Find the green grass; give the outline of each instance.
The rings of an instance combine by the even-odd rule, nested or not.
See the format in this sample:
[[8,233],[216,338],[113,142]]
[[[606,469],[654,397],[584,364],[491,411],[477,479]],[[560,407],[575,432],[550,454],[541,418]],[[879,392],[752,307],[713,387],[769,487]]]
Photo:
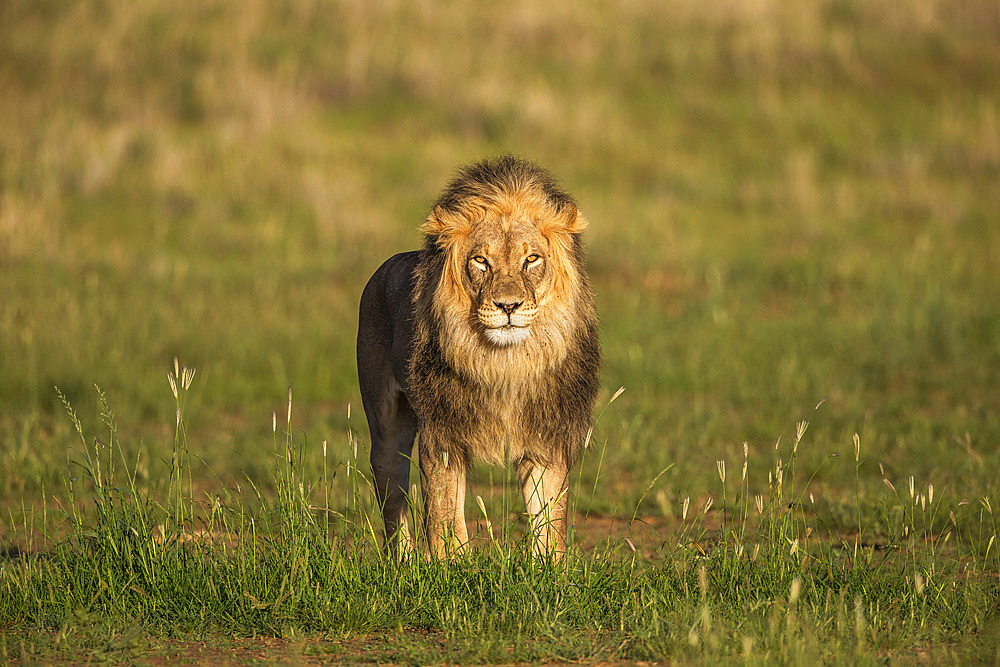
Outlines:
[[[271,450],[274,497],[263,495],[252,481],[204,502],[185,490],[191,467],[183,408],[178,408],[167,493],[159,498],[136,485],[138,463],[130,464],[121,445],[113,412],[100,390],[102,436],[90,436],[70,404],[64,405],[81,440],[72,453],[67,488],[41,516],[60,515],[63,535],[43,535],[46,548],[8,560],[0,571],[5,593],[0,599],[0,646],[6,659],[97,658],[132,659],[149,653],[152,640],[271,636],[288,639],[331,638],[399,634],[398,643],[382,649],[385,660],[476,661],[723,659],[867,662],[895,654],[994,659],[998,581],[997,522],[988,503],[953,513],[923,487],[884,494],[879,509],[888,523],[883,529],[861,524],[854,538],[822,531],[822,513],[808,508],[810,489],[796,486],[796,466],[808,424],[800,421],[784,462],[775,461],[768,490],[751,498],[747,474],[717,464],[721,512],[684,503],[680,521],[649,558],[637,553],[633,540],[608,541],[586,552],[575,546],[560,565],[531,558],[531,549],[504,524],[497,540],[481,537],[473,553],[438,562],[418,553],[400,565],[382,555],[372,526],[377,512],[355,456],[341,472],[351,476],[343,511],[329,511],[331,493],[338,493],[328,466],[311,470],[303,463],[307,445],[293,435],[291,401],[280,432],[276,416]],[[181,406],[192,375],[186,369],[171,376]],[[860,467],[861,440],[847,467]],[[24,518],[23,531],[30,536],[35,525]],[[963,639],[962,647],[935,644]]]
[[[1000,233],[1000,15],[994,2],[874,2],[628,4],[610,13],[602,3],[494,3],[485,8],[293,2],[70,4],[15,0],[0,7],[0,534],[4,548],[33,554],[0,565],[0,645],[7,658],[164,655],[202,638],[221,654],[244,651],[255,634],[285,637],[272,651],[341,656],[365,649],[393,661],[710,660],[740,657],[747,636],[759,660],[996,659],[996,519],[1000,462]],[[502,150],[530,156],[558,175],[591,221],[587,240],[605,353],[602,406],[621,385],[627,389],[603,414],[574,484],[579,546],[565,571],[536,569],[521,555],[484,546],[467,560],[392,570],[376,555],[369,532],[370,492],[363,480],[367,439],[353,368],[356,304],[365,280],[383,258],[419,245],[418,224],[456,165]],[[482,469],[473,477],[467,516],[477,516],[479,494],[493,522],[516,544],[519,504],[509,471]],[[83,453],[118,453],[115,486],[101,505]],[[183,397],[184,430],[175,431],[177,405],[163,376],[175,356],[199,373]],[[156,542],[172,532],[220,528],[243,542]],[[283,469],[284,426],[288,386],[294,387],[293,466]],[[792,506],[770,503],[758,514],[754,497],[770,498],[779,457]],[[138,561],[156,556],[157,585],[139,585]],[[58,386],[84,424],[82,441],[53,386]],[[860,595],[866,624],[862,642],[855,623],[855,597]],[[304,481],[309,505],[333,511],[304,510],[294,492]],[[793,458],[796,423],[810,422]],[[536,576],[537,601],[519,581]],[[798,602],[787,601],[794,579],[801,579]]]

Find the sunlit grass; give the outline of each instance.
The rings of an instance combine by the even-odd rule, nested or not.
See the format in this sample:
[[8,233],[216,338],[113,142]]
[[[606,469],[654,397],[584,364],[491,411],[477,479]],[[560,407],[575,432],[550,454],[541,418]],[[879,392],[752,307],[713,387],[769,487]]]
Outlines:
[[[539,660],[538,649],[569,655],[643,660],[682,655],[692,658],[780,656],[784,659],[868,660],[892,651],[912,651],[929,639],[954,641],[978,634],[995,614],[998,525],[988,496],[951,508],[908,477],[908,496],[887,479],[880,511],[894,518],[886,531],[868,527],[851,537],[820,531],[824,516],[813,507],[810,479],[798,479],[795,470],[808,424],[802,420],[790,445],[776,444],[766,491],[751,496],[748,475],[762,458],[746,449],[738,479],[721,460],[715,465],[719,486],[701,507],[684,500],[678,524],[662,533],[660,546],[642,555],[628,536],[585,550],[574,544],[561,564],[532,557],[528,541],[489,528],[468,554],[436,562],[419,549],[398,564],[379,549],[377,510],[367,478],[354,453],[334,467],[354,479],[333,486],[325,456],[320,470],[306,464],[307,440],[293,437],[291,391],[283,429],[273,414],[272,498],[250,477],[237,489],[195,489],[186,483],[197,457],[184,442],[169,461],[161,461],[172,482],[161,498],[136,482],[139,457],[151,455],[142,447],[134,464],[125,457],[113,411],[98,389],[104,435],[91,436],[71,405],[64,400],[69,419],[81,439],[68,460],[66,487],[39,516],[23,515],[21,525],[9,525],[32,549],[0,564],[2,647],[7,657],[71,656],[94,648],[59,631],[54,642],[46,632],[91,618],[114,635],[141,618],[146,633],[299,636],[320,633],[376,633],[406,627],[434,630],[491,659]],[[195,374],[186,368],[169,376],[179,406]],[[349,493],[343,511],[329,507],[327,499],[339,492]],[[404,639],[394,656],[425,649]],[[183,442],[184,409],[178,407],[176,442]],[[594,633],[589,644],[576,633]],[[535,644],[548,636],[549,649]],[[39,524],[43,539],[31,537]]]

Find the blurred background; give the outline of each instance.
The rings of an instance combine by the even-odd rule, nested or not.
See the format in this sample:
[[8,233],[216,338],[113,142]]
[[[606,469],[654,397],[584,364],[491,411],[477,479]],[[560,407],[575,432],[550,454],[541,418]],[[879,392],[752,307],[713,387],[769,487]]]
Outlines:
[[139,470],[151,487],[166,483],[176,406],[165,376],[174,359],[198,369],[185,411],[205,490],[241,477],[268,478],[271,464],[273,411],[283,420],[289,385],[294,393],[293,432],[316,464],[323,439],[338,459],[349,456],[348,428],[368,445],[353,365],[357,301],[368,275],[390,254],[420,246],[418,226],[458,164],[508,151],[544,164],[573,193],[591,224],[587,236],[605,355],[602,406],[621,385],[627,390],[602,416],[581,473],[588,508],[628,515],[661,468],[674,465],[644,497],[643,512],[672,517],[684,496],[719,495],[716,459],[738,470],[745,440],[751,452],[751,486],[763,487],[778,436],[786,448],[800,419],[811,423],[798,452],[820,503],[835,522],[844,493],[854,501],[853,433],[861,434],[862,482],[869,503],[884,491],[877,462],[891,480],[912,474],[955,498],[1000,492],[1000,221],[1000,4],[992,0],[893,0],[601,2],[502,0],[494,3],[303,0],[114,1],[6,0],[0,5],[0,497],[3,505],[35,504],[60,481],[69,447],[80,446],[53,387],[58,386],[97,433],[97,384],[106,392],[127,448],[144,451]]

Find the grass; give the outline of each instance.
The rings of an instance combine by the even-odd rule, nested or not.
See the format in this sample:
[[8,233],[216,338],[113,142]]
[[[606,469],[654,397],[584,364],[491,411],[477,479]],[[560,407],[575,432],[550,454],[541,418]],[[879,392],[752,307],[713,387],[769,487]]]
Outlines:
[[[937,657],[993,659],[991,638],[999,593],[996,519],[988,498],[979,507],[949,509],[910,479],[909,496],[889,484],[881,508],[891,524],[882,531],[862,525],[852,540],[836,533],[821,535],[823,513],[805,509],[810,487],[796,487],[797,454],[809,424],[800,421],[793,442],[771,467],[767,492],[751,497],[747,471],[735,479],[721,460],[717,466],[722,512],[684,503],[680,522],[650,558],[641,556],[629,538],[586,551],[573,547],[562,565],[533,559],[523,538],[484,539],[470,555],[442,562],[418,554],[400,565],[382,555],[372,526],[377,512],[356,458],[347,460],[344,474],[354,474],[344,511],[330,511],[331,478],[327,467],[310,471],[303,462],[306,444],[293,438],[291,397],[282,434],[274,423],[272,497],[264,496],[253,482],[202,503],[184,489],[191,462],[180,408],[165,503],[135,484],[139,462],[130,465],[119,440],[113,412],[98,389],[105,436],[90,437],[69,402],[64,406],[81,439],[70,460],[74,476],[48,512],[61,515],[65,535],[43,535],[47,549],[8,560],[0,572],[6,592],[0,601],[1,646],[7,660],[95,657],[130,660],[147,653],[152,638],[227,637],[339,638],[400,633],[399,645],[381,649],[384,660],[480,661],[716,659],[874,661],[899,652],[927,651]],[[180,405],[194,375],[185,368],[171,377]],[[962,646],[930,644],[969,636],[982,638]],[[863,451],[860,442],[847,466],[857,468]],[[310,647],[351,657],[314,640]],[[733,505],[726,505],[727,485],[736,490]],[[745,470],[758,463],[746,449]]]
[[[747,636],[753,656],[784,660],[987,659],[996,641],[996,471],[1000,465],[1000,286],[994,275],[1000,252],[994,221],[1000,213],[1000,19],[995,3],[825,1],[799,7],[755,3],[643,5],[493,3],[489,8],[296,3],[135,3],[127,7],[14,0],[0,8],[0,503],[0,541],[14,557],[3,564],[0,628],[7,657],[170,655],[203,639],[216,655],[249,656],[254,634],[285,637],[267,650],[339,658],[364,649],[395,661],[632,660],[669,656],[682,662],[740,657]],[[592,222],[587,239],[606,359],[602,402],[628,387],[602,415],[574,486],[579,547],[566,571],[534,570],[517,551],[484,546],[466,562],[387,570],[372,546],[365,449],[353,361],[357,298],[381,259],[420,244],[416,226],[456,165],[500,150],[526,154],[557,173]],[[467,516],[480,516],[476,495],[506,544],[516,545],[519,506],[509,472],[483,469],[473,477]],[[176,356],[199,372],[175,402],[163,374]],[[155,554],[160,584],[138,585],[141,562]],[[281,432],[289,385],[296,401],[290,442]],[[82,439],[53,385],[80,416]],[[517,579],[537,579],[541,606]],[[784,502],[773,496],[780,458]],[[855,597],[861,596],[864,633],[858,633]],[[206,531],[245,540],[207,540]],[[510,599],[504,619],[489,612]],[[89,424],[102,424],[98,450]]]

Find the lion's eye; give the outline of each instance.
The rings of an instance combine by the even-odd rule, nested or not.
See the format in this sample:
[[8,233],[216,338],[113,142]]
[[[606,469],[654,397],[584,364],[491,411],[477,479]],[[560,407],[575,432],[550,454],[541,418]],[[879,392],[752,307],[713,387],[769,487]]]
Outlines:
[[537,264],[541,259],[540,255],[534,253],[525,258],[524,264],[526,268],[531,266]]
[[486,258],[480,255],[475,255],[470,260],[479,270],[485,271],[488,267],[488,262]]

